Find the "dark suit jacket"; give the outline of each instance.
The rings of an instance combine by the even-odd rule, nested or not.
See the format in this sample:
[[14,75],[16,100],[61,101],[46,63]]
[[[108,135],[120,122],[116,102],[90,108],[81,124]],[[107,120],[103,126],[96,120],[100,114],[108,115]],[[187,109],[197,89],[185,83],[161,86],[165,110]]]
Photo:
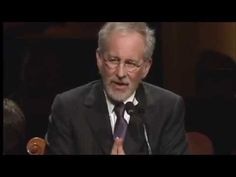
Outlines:
[[[98,80],[77,88],[65,92],[56,96],[52,108],[52,112],[49,118],[49,126],[47,134],[47,139],[49,143],[49,153],[56,154],[110,154],[113,143],[113,139],[108,111],[106,103],[101,80]],[[126,154],[147,154],[147,140],[149,143],[151,148],[152,154],[183,154],[187,153],[187,143],[185,138],[184,119],[184,105],[181,97],[171,92],[153,85],[143,82],[140,85],[136,92],[136,98],[139,103],[139,108],[136,114],[131,117],[124,143],[124,149]],[[148,138],[145,139],[143,125],[144,123],[145,125]]]

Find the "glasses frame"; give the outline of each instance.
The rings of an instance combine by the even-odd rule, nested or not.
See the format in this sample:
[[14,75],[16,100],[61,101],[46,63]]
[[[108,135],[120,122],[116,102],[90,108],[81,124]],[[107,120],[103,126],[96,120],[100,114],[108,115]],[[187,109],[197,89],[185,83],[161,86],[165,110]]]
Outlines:
[[111,56],[105,57],[103,54],[102,57],[107,65],[110,69],[117,69],[119,65],[120,66],[123,63],[124,66],[127,72],[131,73],[135,72],[144,65],[144,64],[147,60],[148,59],[144,59],[142,63],[139,64],[134,61],[135,60],[129,59],[128,59],[123,62],[121,62],[121,59],[119,57]]

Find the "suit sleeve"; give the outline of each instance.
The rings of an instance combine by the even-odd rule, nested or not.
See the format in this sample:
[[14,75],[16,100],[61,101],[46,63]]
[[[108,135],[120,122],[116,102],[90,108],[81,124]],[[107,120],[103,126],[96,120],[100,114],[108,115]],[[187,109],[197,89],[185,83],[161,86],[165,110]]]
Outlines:
[[178,96],[170,114],[165,124],[164,129],[163,135],[161,141],[161,146],[160,148],[161,154],[189,154],[186,137],[185,128],[184,115],[185,117],[185,110],[184,103],[182,98]]
[[66,107],[61,99],[60,95],[57,95],[54,100],[52,107],[51,113],[49,117],[49,121],[48,130],[46,137],[48,142],[48,154],[73,154],[74,152],[72,136],[71,128],[70,123],[70,119],[69,114],[66,114]]

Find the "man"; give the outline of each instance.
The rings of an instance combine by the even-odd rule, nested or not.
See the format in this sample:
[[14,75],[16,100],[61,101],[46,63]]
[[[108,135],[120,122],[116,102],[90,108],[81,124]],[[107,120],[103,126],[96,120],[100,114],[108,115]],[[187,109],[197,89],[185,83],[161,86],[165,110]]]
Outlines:
[[[125,23],[112,22],[104,25],[99,32],[98,47],[96,52],[97,64],[102,79],[71,90],[56,96],[52,108],[52,112],[50,117],[47,138],[49,145],[49,153],[54,154],[183,154],[187,153],[187,143],[185,138],[184,121],[184,106],[181,97],[171,92],[150,84],[142,82],[148,73],[152,63],[152,58],[155,42],[154,31],[149,28],[146,23],[137,23],[123,22]],[[123,120],[127,125],[121,134],[116,134],[118,121]],[[123,105],[125,104],[130,106],[122,106],[122,116],[118,115],[115,110],[118,105]]]

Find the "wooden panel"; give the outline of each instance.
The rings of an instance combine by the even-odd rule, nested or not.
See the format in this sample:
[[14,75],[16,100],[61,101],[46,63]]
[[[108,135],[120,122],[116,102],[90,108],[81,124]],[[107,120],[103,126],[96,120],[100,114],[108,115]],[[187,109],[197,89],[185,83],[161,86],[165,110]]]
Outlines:
[[213,50],[227,55],[231,57],[236,61],[236,23],[234,22],[191,22],[161,22],[162,30],[161,38],[162,50],[163,70],[164,82],[164,86],[168,89],[172,90],[184,96],[196,96],[195,83],[195,74],[196,64],[199,58],[198,57],[202,51],[207,50]]

